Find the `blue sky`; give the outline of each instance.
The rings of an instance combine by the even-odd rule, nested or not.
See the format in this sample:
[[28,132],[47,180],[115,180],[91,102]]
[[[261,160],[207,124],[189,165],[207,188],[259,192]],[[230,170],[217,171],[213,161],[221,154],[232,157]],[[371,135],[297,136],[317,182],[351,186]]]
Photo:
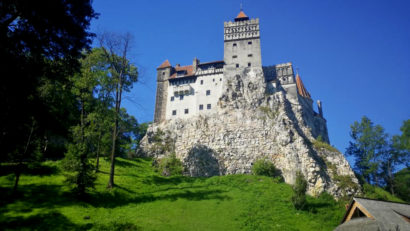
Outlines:
[[320,99],[323,103],[324,113],[327,120],[331,144],[344,152],[350,139],[349,134],[351,124],[365,115],[377,124],[381,124],[389,134],[397,134],[403,121],[410,118],[410,1],[381,0],[339,0],[317,1],[295,0],[280,1],[260,0],[241,0],[181,1],[158,0],[144,1],[120,0],[115,1],[99,0],[92,3],[96,12],[100,13],[100,17],[92,22],[91,30],[96,33],[106,31],[122,33],[130,32],[134,37],[130,59],[138,66],[140,73],[140,80],[126,97],[123,106],[141,122],[152,121],[154,112],[156,81],[156,69],[166,58],[173,64],[190,65],[195,56],[203,62],[223,59],[223,21],[233,20],[239,12],[240,3],[243,2],[244,12],[251,18],[260,18],[262,61],[264,66],[287,62],[291,62],[298,68],[303,81],[314,100]]

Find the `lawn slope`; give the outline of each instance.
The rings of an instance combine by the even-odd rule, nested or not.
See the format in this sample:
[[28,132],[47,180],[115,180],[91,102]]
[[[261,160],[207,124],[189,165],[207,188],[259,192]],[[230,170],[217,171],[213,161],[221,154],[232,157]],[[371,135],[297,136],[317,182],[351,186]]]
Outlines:
[[64,183],[64,176],[59,166],[59,162],[46,162],[42,168],[26,172],[21,178],[18,197],[13,199],[10,195],[14,176],[6,171],[1,172],[0,181],[0,228],[5,230],[167,230],[332,230],[339,224],[345,209],[326,194],[318,198],[308,198],[307,210],[299,211],[294,209],[290,201],[293,192],[288,184],[276,182],[273,178],[248,175],[232,175],[207,178],[193,178],[180,176],[165,178],[155,172],[149,159],[140,159],[130,160],[118,158],[115,178],[116,188],[110,191],[105,188],[108,181],[109,162],[102,160],[101,171],[98,175],[96,188],[90,192],[90,197],[85,201],[79,201],[70,193],[70,189]]

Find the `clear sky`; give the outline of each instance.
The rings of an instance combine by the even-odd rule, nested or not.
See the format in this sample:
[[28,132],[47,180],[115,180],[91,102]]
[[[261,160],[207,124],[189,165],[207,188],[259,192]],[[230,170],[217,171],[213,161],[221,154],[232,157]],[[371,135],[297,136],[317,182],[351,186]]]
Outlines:
[[320,1],[292,0],[280,1],[276,0],[212,0],[206,1],[198,0],[184,1],[156,0],[146,1],[124,0],[111,1],[107,0],[94,0],[93,6],[96,12],[101,13],[99,19],[93,21],[91,28],[93,32],[111,31],[121,33],[130,32],[134,37],[131,59],[139,68],[140,80],[126,97],[123,106],[141,122],[153,121],[156,81],[156,69],[166,58],[173,64],[190,65],[196,56],[201,62],[223,60],[223,22],[231,20],[238,14],[241,1],[245,13],[251,18],[260,18],[262,60],[264,66],[287,62],[291,62],[298,68],[303,82],[315,101],[319,99],[323,101],[324,115],[327,121],[331,143],[344,153],[348,145],[350,125],[365,115],[377,124],[381,124],[389,134],[397,134],[403,121],[410,118],[410,0],[324,0]]

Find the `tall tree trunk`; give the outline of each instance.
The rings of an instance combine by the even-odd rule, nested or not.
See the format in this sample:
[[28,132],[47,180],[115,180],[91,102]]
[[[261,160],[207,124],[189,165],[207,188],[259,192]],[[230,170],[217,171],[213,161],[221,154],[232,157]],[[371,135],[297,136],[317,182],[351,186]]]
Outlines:
[[97,147],[96,158],[96,170],[95,168],[96,173],[99,172],[99,160],[100,148],[102,133],[101,129],[99,134]]
[[34,131],[35,122],[33,117],[32,119],[32,125],[30,131],[30,132],[26,145],[25,149],[22,156],[20,157],[19,162],[16,168],[15,173],[15,181],[13,189],[14,196],[17,191],[19,181],[21,173],[23,166],[23,160],[26,155],[29,146],[31,142],[32,135]]
[[110,189],[114,187],[114,182],[115,162],[115,156],[116,142],[118,125],[119,103],[119,92],[118,87],[117,85],[116,94],[116,98],[115,102],[116,106],[115,107],[114,126],[112,136],[112,146],[110,158],[111,163],[110,164],[110,170],[109,181],[107,187],[108,188]]

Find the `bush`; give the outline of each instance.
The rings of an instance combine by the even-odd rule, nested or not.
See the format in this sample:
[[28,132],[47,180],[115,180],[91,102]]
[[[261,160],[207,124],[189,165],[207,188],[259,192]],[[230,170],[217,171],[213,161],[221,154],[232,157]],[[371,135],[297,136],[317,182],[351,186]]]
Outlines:
[[160,174],[164,176],[181,175],[183,171],[183,166],[181,161],[178,158],[177,159],[175,154],[171,154],[169,157],[165,157],[159,160],[158,163],[158,167],[157,167]]
[[264,176],[275,177],[280,176],[280,171],[276,168],[272,162],[266,159],[260,159],[256,161],[255,162],[252,167],[252,173],[255,175],[260,175]]
[[320,136],[318,136],[316,140],[313,141],[313,145],[315,148],[321,150],[319,149],[323,149],[333,152],[340,152],[339,150],[327,143],[322,140],[324,139]]
[[304,208],[306,204],[306,194],[305,196],[307,189],[307,182],[304,177],[302,173],[299,170],[296,174],[296,180],[294,185],[293,186],[293,195],[291,199],[293,204],[296,209],[300,209],[299,210]]

